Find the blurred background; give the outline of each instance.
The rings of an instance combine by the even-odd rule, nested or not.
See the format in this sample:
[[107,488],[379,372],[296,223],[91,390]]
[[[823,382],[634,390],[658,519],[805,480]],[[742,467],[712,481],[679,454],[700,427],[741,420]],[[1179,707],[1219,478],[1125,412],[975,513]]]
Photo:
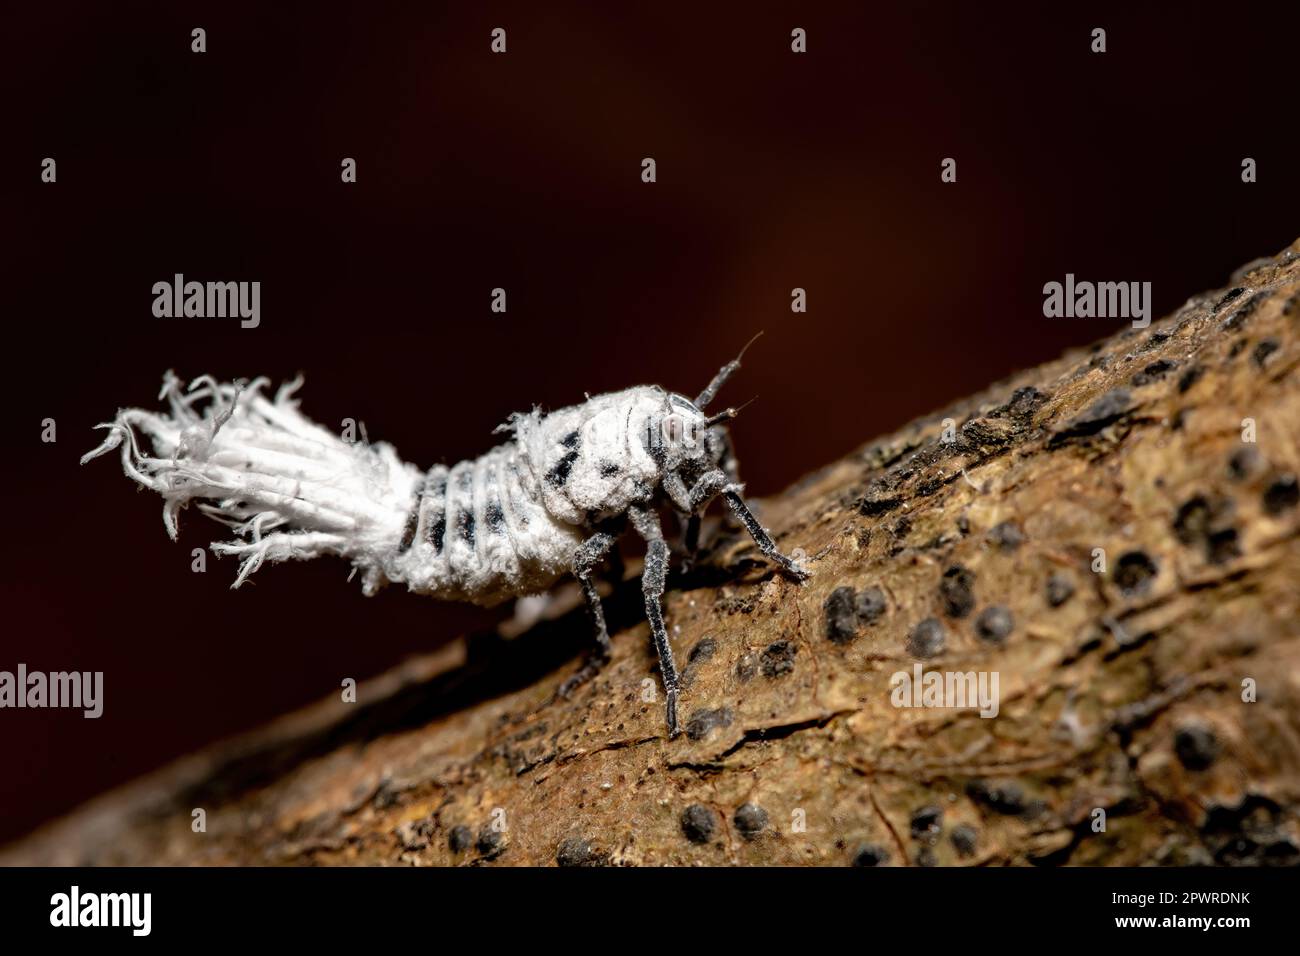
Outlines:
[[[0,669],[105,671],[104,717],[54,710],[0,710],[0,842],[17,836],[102,791],[203,745],[335,692],[343,676],[365,679],[501,615],[418,599],[394,588],[367,600],[337,560],[268,567],[236,593],[230,559],[192,574],[190,551],[224,535],[195,512],[184,516],[181,545],[166,540],[157,496],[136,492],[112,458],[79,469],[76,459],[101,439],[92,428],[124,405],[154,405],[162,373],[305,377],[303,411],[332,428],[353,417],[421,467],[482,453],[509,412],[648,382],[693,393],[758,330],[765,331],[724,396],[734,403],[758,396],[733,428],[745,479],[758,497],[989,381],[1120,329],[1121,320],[1045,320],[1041,286],[1072,271],[1081,279],[1152,282],[1155,318],[1300,235],[1295,77],[1296,15],[1238,3],[1208,14],[1180,5],[1109,6],[880,4],[428,4],[422,6],[205,3],[27,4],[9,11],[0,41],[5,136],[0,165],[5,250],[5,532]],[[236,320],[154,319],[151,286],[180,272],[193,279],[262,282],[261,327],[244,331]],[[57,185],[38,181],[43,157],[57,158]],[[358,183],[340,183],[341,158],[357,159]],[[507,54],[489,52],[491,29],[507,29]],[[807,314],[790,312],[791,288],[807,289]],[[940,183],[942,158],[957,159],[958,183]],[[491,289],[507,289],[508,313],[489,311]],[[1090,53],[1090,30],[1106,28],[1108,52]],[[808,54],[790,52],[792,28],[807,30]],[[1258,183],[1241,183],[1242,158],[1258,161]],[[192,28],[207,30],[207,53],[190,52]],[[656,159],[658,182],[641,183],[642,158]],[[57,420],[57,443],[39,442],[44,418]]]

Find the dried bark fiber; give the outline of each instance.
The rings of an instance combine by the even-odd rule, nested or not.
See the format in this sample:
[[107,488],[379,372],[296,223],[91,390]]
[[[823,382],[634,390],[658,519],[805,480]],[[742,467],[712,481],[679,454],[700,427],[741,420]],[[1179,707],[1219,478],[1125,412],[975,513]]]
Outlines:
[[[665,740],[662,701],[642,702],[642,683],[653,666],[635,580],[609,598],[614,661],[568,702],[552,699],[589,637],[578,610],[509,642],[481,636],[360,687],[358,704],[326,703],[102,798],[7,851],[3,863],[246,864],[1243,864],[1300,862],[1300,506],[1300,244],[1240,271],[1229,288],[1193,298],[1173,316],[1026,372],[871,444],[765,503],[762,516],[785,550],[802,545],[815,576],[801,587],[771,572],[745,536],[725,529],[703,568],[674,582],[665,609],[685,679],[683,736]],[[921,656],[927,670],[999,672],[1000,713],[892,706],[889,679]],[[191,832],[193,808],[207,810],[207,833]],[[1242,442],[1245,418],[1255,420],[1257,443]],[[1105,549],[1106,573],[1093,573],[1094,548]],[[1243,702],[1244,680],[1256,682],[1257,701]],[[1106,831],[1093,832],[1096,808],[1106,810]]]

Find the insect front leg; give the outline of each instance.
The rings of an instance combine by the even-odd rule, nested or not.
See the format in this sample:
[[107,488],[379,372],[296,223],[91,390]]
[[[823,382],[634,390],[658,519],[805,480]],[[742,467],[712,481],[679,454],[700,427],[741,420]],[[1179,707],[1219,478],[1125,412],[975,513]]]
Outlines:
[[581,669],[562,683],[557,693],[561,697],[567,697],[575,690],[592,679],[610,659],[611,643],[600,597],[592,579],[593,571],[615,544],[618,536],[614,529],[597,531],[579,546],[574,557],[574,573],[579,582],[583,592],[589,617],[594,630],[596,646]]
[[[683,570],[689,570],[698,555],[701,513],[716,496],[729,486],[732,479],[720,469],[713,469],[706,473],[689,490],[680,475],[674,472],[666,475],[663,481],[664,490],[678,510],[689,515],[682,542],[684,553]],[[734,485],[735,490],[740,491],[740,485]]]
[[634,527],[648,543],[642,582],[646,612],[659,662],[666,696],[666,716],[670,737],[678,735],[677,712],[677,701],[679,690],[679,679],[663,618],[662,599],[668,565],[668,549],[658,517],[651,509],[633,508],[630,513]]
[[684,513],[694,515],[702,511],[712,499],[725,490],[739,491],[741,486],[733,484],[731,478],[720,469],[712,469],[704,474],[691,488],[687,489],[684,480],[676,473],[669,473],[663,480],[663,488],[675,506]]
[[763,554],[775,562],[788,574],[798,580],[804,580],[811,574],[789,557],[781,553],[768,533],[757,520],[746,504],[738,491],[728,489],[722,492],[724,498],[733,512],[745,527]]

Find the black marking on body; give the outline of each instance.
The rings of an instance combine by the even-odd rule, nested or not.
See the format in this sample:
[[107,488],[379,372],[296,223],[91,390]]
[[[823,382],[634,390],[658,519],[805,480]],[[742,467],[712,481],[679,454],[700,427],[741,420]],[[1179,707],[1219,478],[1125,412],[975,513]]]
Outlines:
[[443,473],[432,479],[428,492],[430,500],[436,502],[439,510],[434,521],[426,530],[426,538],[433,547],[435,556],[442,552],[445,533],[447,503],[446,499],[447,475]]
[[568,451],[553,467],[546,475],[546,481],[554,487],[558,488],[563,486],[569,476],[573,464],[578,457],[578,451]]
[[417,531],[423,495],[423,490],[417,492],[413,506],[407,517],[402,536],[399,544],[398,553],[404,553],[409,550],[414,540]]
[[575,430],[564,436],[560,441],[561,445],[568,449],[575,450],[581,445],[581,436],[579,431]]
[[485,518],[490,534],[501,535],[504,530],[504,515],[502,506],[493,488],[493,498],[487,505],[485,512]]
[[606,460],[599,463],[599,473],[601,477],[611,477],[617,475],[621,470],[619,465],[611,461]]
[[454,520],[457,535],[472,548],[475,542],[475,522],[473,498],[473,477],[472,464],[463,464],[455,480],[456,493],[447,495],[449,509],[454,499],[457,510]]

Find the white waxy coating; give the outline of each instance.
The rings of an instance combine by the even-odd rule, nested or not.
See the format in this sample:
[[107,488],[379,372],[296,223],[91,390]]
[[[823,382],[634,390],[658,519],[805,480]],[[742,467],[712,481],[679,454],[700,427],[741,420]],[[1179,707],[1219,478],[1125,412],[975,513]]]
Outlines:
[[[273,403],[260,394],[264,379],[243,388],[202,377],[183,392],[174,376],[167,376],[161,396],[170,400],[171,414],[126,408],[108,425],[109,437],[83,461],[120,446],[126,473],[165,497],[164,520],[174,538],[179,508],[194,500],[209,514],[234,526],[243,540],[214,546],[215,551],[243,557],[236,587],[263,562],[335,554],[351,560],[363,573],[368,594],[390,580],[440,598],[492,605],[514,596],[544,591],[574,567],[575,553],[599,522],[625,514],[632,505],[648,503],[659,487],[664,465],[650,453],[659,425],[669,413],[686,422],[689,441],[703,417],[685,400],[648,385],[603,395],[545,415],[538,410],[513,416],[506,427],[514,438],[473,460],[421,474],[385,444],[349,443],[300,415],[291,385],[281,389]],[[153,445],[153,456],[141,451],[135,431],[143,432]]]

